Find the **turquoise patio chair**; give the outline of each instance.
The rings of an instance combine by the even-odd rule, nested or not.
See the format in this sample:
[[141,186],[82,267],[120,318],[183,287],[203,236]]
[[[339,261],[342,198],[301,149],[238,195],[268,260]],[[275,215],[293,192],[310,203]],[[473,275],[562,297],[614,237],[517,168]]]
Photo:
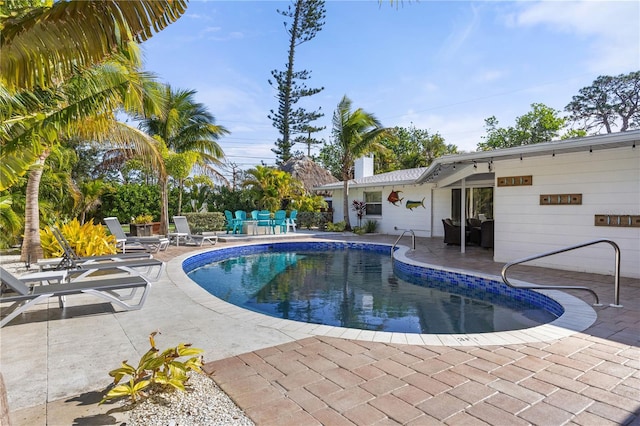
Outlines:
[[271,214],[270,212],[266,210],[261,210],[263,211],[258,212],[258,220],[257,225],[258,229],[261,227],[266,227],[265,234],[267,233],[269,228],[271,229],[271,232],[274,232],[275,227],[273,223],[274,223],[273,219],[271,218]]
[[286,211],[284,210],[277,210],[274,215],[273,228],[273,232],[275,235],[275,227],[279,226],[280,228],[280,233],[286,233],[287,229],[287,224]]
[[238,227],[238,233],[243,233],[243,225],[247,218],[246,212],[242,210],[239,210],[235,211],[235,217]]
[[[233,213],[229,210],[225,210],[224,213],[225,213],[226,225],[226,233],[228,234],[230,230],[234,234],[238,233],[238,224],[237,220],[233,217]],[[240,223],[240,233],[241,231],[241,227],[242,225]]]

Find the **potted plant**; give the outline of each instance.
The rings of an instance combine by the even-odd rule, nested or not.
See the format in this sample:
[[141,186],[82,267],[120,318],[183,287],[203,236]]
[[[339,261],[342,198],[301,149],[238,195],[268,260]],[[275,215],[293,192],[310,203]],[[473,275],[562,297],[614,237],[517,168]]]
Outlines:
[[130,232],[132,236],[151,236],[153,224],[152,223],[153,219],[152,215],[148,214],[144,214],[138,216],[133,219],[130,225]]

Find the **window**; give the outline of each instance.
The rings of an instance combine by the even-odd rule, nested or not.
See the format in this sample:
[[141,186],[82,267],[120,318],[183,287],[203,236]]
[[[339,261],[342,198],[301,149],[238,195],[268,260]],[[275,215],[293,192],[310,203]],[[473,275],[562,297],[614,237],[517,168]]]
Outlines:
[[[487,218],[493,218],[493,187],[485,187],[483,188],[466,188],[466,204],[467,208],[466,217],[478,217],[481,213]],[[460,201],[461,189],[452,189],[451,208],[451,217],[454,222],[460,222],[461,214],[461,205]]]
[[381,216],[382,212],[382,192],[364,192],[364,200],[366,204],[366,214],[364,215],[371,216]]

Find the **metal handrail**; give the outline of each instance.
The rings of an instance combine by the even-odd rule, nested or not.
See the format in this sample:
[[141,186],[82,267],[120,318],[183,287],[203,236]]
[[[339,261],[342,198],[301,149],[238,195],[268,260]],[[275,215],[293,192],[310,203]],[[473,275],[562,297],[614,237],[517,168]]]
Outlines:
[[[416,246],[415,239],[415,234],[414,230],[410,229],[406,230],[402,229],[402,234],[400,235],[393,245],[391,249],[391,256],[393,259],[393,254],[396,246],[402,237],[408,232],[410,232],[412,236],[412,250],[415,250]],[[401,230],[401,229],[399,229],[395,226],[394,225],[394,230]]]
[[501,271],[501,275],[504,283],[513,288],[530,289],[561,289],[584,290],[590,292],[595,298],[594,306],[603,306],[599,302],[599,298],[595,291],[590,288],[582,286],[555,286],[541,285],[521,286],[512,284],[507,278],[507,270],[512,266],[545,257],[601,243],[607,243],[613,246],[615,254],[614,289],[614,294],[615,304],[609,304],[613,307],[623,307],[619,303],[620,267],[620,247],[614,242],[607,239],[599,239],[557,250],[536,255],[521,259],[505,264]]

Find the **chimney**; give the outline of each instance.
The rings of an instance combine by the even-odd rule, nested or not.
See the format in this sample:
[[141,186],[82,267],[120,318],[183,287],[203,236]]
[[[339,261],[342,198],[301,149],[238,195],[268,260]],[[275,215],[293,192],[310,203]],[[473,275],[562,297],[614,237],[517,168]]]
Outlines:
[[361,157],[355,160],[354,165],[354,179],[358,179],[366,177],[373,176],[373,155]]

